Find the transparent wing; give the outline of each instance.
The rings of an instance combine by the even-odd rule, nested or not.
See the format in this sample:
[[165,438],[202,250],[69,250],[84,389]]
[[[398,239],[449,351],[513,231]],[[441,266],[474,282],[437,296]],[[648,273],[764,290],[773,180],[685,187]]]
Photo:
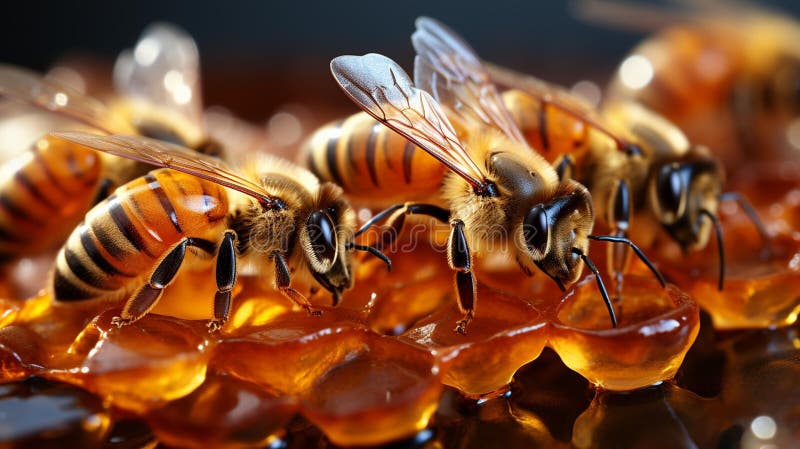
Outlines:
[[421,17],[416,20],[416,30],[412,36],[412,43],[417,53],[414,70],[414,79],[417,87],[428,92],[441,104],[449,108],[471,122],[481,122],[502,132],[514,141],[525,144],[525,140],[503,102],[489,75],[472,48],[458,35],[443,24],[431,18]]
[[203,125],[199,57],[198,49],[192,37],[182,30],[169,24],[158,23],[147,27],[133,50],[127,50],[121,53],[116,62],[114,69],[114,84],[119,93],[149,105],[157,106],[181,116],[200,132]]
[[620,149],[624,149],[628,144],[627,140],[604,125],[605,120],[599,115],[598,110],[589,103],[562,88],[531,76],[489,63],[484,64],[493,81],[498,85],[507,89],[516,89],[522,91],[543,102],[547,102],[551,106],[586,123],[615,141]]
[[440,161],[475,187],[484,186],[485,176],[471,159],[467,151],[460,142],[451,124],[438,104],[427,92],[416,88],[411,80],[402,68],[389,58],[378,54],[369,54],[362,56],[340,56],[331,61],[331,70],[336,80],[345,92],[365,111],[382,123],[404,136]]
[[134,133],[131,125],[121,120],[114,114],[110,113],[108,109],[102,102],[32,71],[11,65],[0,64],[0,94],[7,97],[74,118],[94,128],[110,133]]
[[241,192],[258,199],[261,204],[268,206],[274,204],[275,198],[270,195],[259,185],[237,174],[223,163],[215,158],[203,155],[184,147],[153,139],[137,136],[115,135],[98,135],[76,132],[56,132],[51,134],[56,137],[114,155],[138,161],[159,167],[172,169],[193,175]]

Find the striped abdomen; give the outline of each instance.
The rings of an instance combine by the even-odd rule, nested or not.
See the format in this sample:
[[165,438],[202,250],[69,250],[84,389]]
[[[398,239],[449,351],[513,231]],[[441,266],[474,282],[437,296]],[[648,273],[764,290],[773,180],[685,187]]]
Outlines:
[[182,173],[161,168],[125,184],[112,195],[89,212],[84,223],[74,230],[58,255],[53,281],[54,299],[64,301],[117,297],[138,286],[134,281],[150,274],[160,259],[185,236],[207,240],[216,245],[227,225],[228,203],[226,192],[219,185]]
[[503,93],[503,99],[505,104],[530,146],[536,150],[546,159],[550,162],[555,162],[561,155],[570,154],[576,162],[581,161],[588,154],[591,125],[585,121],[561,109],[550,102],[518,90],[510,90]]
[[56,139],[42,138],[25,153],[5,163],[0,181],[0,259],[10,259],[38,254],[61,245],[70,233],[80,222],[96,197],[101,174],[102,160],[94,150]]
[[325,126],[316,131],[305,145],[303,163],[322,180],[332,182],[342,186],[349,198],[356,204],[379,206],[398,202],[428,199],[437,195],[446,169],[443,165],[401,136],[375,121],[372,117],[362,112],[343,120]]

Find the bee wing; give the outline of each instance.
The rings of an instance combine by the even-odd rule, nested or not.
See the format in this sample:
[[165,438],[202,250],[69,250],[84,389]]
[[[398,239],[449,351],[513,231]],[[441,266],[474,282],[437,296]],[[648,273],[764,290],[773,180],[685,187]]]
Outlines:
[[275,198],[269,194],[259,185],[240,176],[220,161],[212,157],[201,154],[187,148],[158,140],[139,136],[113,135],[98,135],[76,132],[53,132],[53,136],[88,147],[114,155],[138,161],[159,167],[167,168],[190,174],[241,192],[258,199],[261,204],[268,206],[274,204]]
[[121,133],[134,132],[130,125],[120,120],[100,101],[59,83],[55,80],[26,69],[6,64],[0,64],[0,94],[38,107],[71,117],[99,130],[110,133]]
[[156,106],[181,116],[194,128],[198,135],[202,135],[203,125],[199,57],[199,53],[194,40],[184,31],[170,24],[158,23],[147,27],[133,50],[126,50],[119,55],[114,67],[114,85],[118,92],[143,103]]
[[369,54],[362,56],[340,56],[331,61],[331,70],[336,80],[349,97],[374,118],[405,137],[426,151],[475,187],[482,186],[485,181],[485,176],[476,165],[460,142],[451,124],[437,102],[426,92],[415,87],[412,81],[401,67],[389,58],[378,54]]
[[626,140],[604,125],[605,121],[600,115],[596,108],[589,103],[560,87],[531,76],[516,72],[512,70],[489,63],[484,63],[493,81],[501,87],[520,90],[560,110],[565,113],[581,120],[614,140],[621,149],[627,144]]
[[447,107],[467,120],[474,122],[481,122],[502,132],[514,141],[527,144],[502,100],[488,73],[474,51],[460,36],[443,24],[431,18],[421,17],[416,20],[416,30],[412,36],[412,42],[417,54],[415,61],[414,74],[415,83],[419,88],[427,91],[441,104]]

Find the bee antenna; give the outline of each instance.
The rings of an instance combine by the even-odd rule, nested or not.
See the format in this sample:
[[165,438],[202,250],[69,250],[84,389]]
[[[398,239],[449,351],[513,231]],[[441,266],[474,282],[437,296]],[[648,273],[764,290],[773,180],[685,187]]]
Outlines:
[[655,276],[663,288],[667,286],[665,280],[661,273],[640,249],[640,248],[627,238],[615,236],[603,236],[589,235],[588,238],[593,240],[619,243],[623,243],[629,245],[642,262],[646,265]]
[[605,303],[613,326],[615,329],[617,326],[617,321],[614,309],[604,284],[597,268],[588,257],[587,255],[577,248],[573,248],[572,252],[580,256],[583,261],[590,270],[594,274],[598,288]]
[[764,257],[768,257],[769,253],[769,235],[763,222],[747,199],[737,192],[726,192],[719,195],[718,199],[721,201],[731,200],[736,201],[738,205],[742,208],[745,213],[756,228],[759,233],[764,245]]
[[387,271],[391,272],[392,268],[392,264],[390,259],[383,253],[378,249],[374,247],[365,245],[362,245],[351,243],[346,244],[346,249],[354,249],[360,251],[365,251],[376,257],[382,261],[387,265]]
[[719,221],[716,216],[706,209],[701,209],[699,212],[701,216],[707,217],[712,223],[715,229],[716,235],[719,259],[719,271],[718,290],[722,291],[724,287],[725,263],[722,228]]

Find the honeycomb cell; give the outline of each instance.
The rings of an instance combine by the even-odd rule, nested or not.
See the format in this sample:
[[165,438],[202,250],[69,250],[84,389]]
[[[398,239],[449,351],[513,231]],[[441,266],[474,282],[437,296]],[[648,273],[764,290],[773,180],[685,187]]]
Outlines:
[[517,407],[531,412],[537,415],[556,439],[567,442],[571,440],[574,420],[589,406],[591,399],[591,388],[587,380],[564,365],[552,349],[546,347],[541,355],[534,361],[518,370],[514,377],[509,400]]
[[0,385],[0,448],[33,448],[42,449],[72,447],[91,448],[100,448],[109,429],[110,417],[101,399],[75,387],[66,384],[48,381],[41,378],[30,378],[24,381]]
[[414,325],[402,338],[426,347],[434,353],[439,361],[444,383],[460,390],[467,396],[486,398],[497,396],[505,392],[508,384],[518,368],[538,357],[547,340],[548,334],[547,322],[540,312],[523,299],[501,293],[483,284],[478,284],[478,301],[476,305],[476,316],[467,327],[465,336],[454,331],[457,322],[464,315],[458,309],[454,299],[448,304]]
[[47,376],[77,384],[111,401],[119,408],[140,412],[189,394],[204,381],[210,345],[214,345],[203,322],[191,322],[154,314],[150,314],[135,323],[118,328],[110,324],[112,317],[119,314],[119,309],[110,309],[97,317],[84,331],[71,350],[71,360],[77,362],[72,366],[48,370]]
[[279,394],[301,399],[302,413],[323,430],[328,438],[336,444],[351,445],[375,444],[412,435],[426,426],[438,400],[441,384],[433,356],[425,350],[371,332],[362,326],[337,316],[333,311],[327,311],[321,317],[312,317],[305,313],[292,312],[279,316],[258,332],[225,340],[216,347],[211,365]]
[[280,394],[299,396],[310,390],[315,380],[327,371],[350,356],[366,349],[362,336],[366,331],[364,327],[351,321],[343,321],[333,313],[324,313],[320,316],[311,316],[304,312],[291,312],[281,315],[253,332],[224,339],[214,350],[210,364],[216,369],[262,386]]
[[435,410],[441,391],[441,379],[435,374],[436,368],[434,358],[428,353],[392,339],[365,333],[367,349],[351,356],[323,374],[315,383],[312,389],[303,396],[303,410],[308,419],[320,428],[333,443],[341,445],[371,445],[408,437],[425,428]]
[[39,373],[48,356],[43,339],[37,334],[23,326],[10,325],[0,329],[0,379],[5,382],[23,379],[29,376]]
[[261,448],[268,444],[280,433],[297,411],[297,403],[290,398],[272,395],[256,385],[222,374],[212,374],[207,376],[203,384],[190,394],[146,413],[147,419],[154,433],[160,442],[174,447],[197,448]]
[[443,254],[427,244],[418,245],[411,251],[402,251],[402,246],[409,243],[403,242],[396,252],[387,252],[392,261],[392,271],[388,272],[384,264],[376,259],[365,259],[358,267],[355,281],[356,289],[346,292],[340,307],[360,311],[366,315],[364,319],[371,329],[382,334],[398,335],[406,331],[412,324],[431,313],[443,304],[452,300],[453,286],[452,273]]
[[588,409],[577,418],[574,425],[572,444],[576,449],[587,449],[615,447],[620,448],[646,448],[661,449],[712,447],[717,447],[717,438],[725,423],[721,418],[719,404],[714,401],[701,398],[668,382],[663,384],[629,392],[598,392]]
[[7,299],[0,299],[0,327],[13,323],[17,324],[26,323],[44,315],[50,311],[51,306],[50,297],[46,294],[42,294],[25,300]]
[[626,277],[622,297],[614,300],[619,327],[612,329],[610,320],[592,276],[588,276],[568,293],[560,305],[549,343],[567,366],[581,374],[598,387],[611,390],[627,390],[639,388],[673,377],[699,331],[699,311],[696,303],[687,295],[672,285],[662,288],[653,277]]
[[711,316],[716,329],[762,328],[789,325],[795,322],[800,311],[800,302],[795,292],[800,288],[800,240],[781,234],[772,238],[767,254],[762,251],[759,237],[749,224],[738,222],[726,226],[725,264],[726,270],[724,288],[721,292],[718,288],[718,259],[713,246],[702,251],[683,255],[676,246],[661,250],[662,269],[668,277],[686,290]]
[[25,301],[12,301],[2,305],[12,308],[13,319],[0,329],[0,341],[21,363],[30,367],[55,367],[62,366],[70,356],[68,349],[83,329],[94,317],[101,306],[97,304],[70,307],[62,304],[52,303],[48,295],[44,294]]

